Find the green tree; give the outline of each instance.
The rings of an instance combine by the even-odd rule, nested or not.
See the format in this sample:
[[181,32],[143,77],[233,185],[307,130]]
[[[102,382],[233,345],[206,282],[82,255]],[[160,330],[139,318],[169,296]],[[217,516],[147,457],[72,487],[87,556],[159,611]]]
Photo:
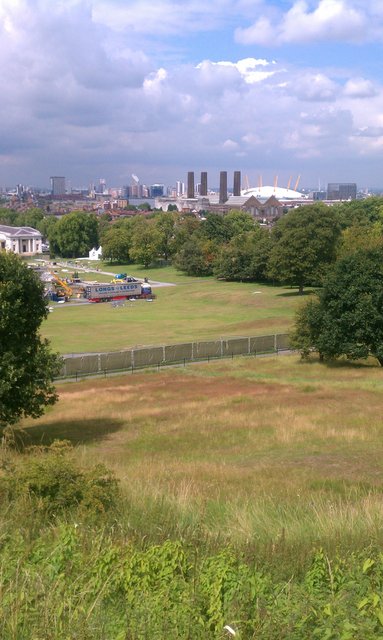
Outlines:
[[58,220],[55,216],[49,215],[44,217],[41,221],[38,226],[39,231],[42,233],[43,237],[47,239],[49,243],[50,251],[50,255],[54,256],[58,253],[59,249],[58,244],[56,239],[57,237]]
[[174,244],[173,250],[174,254],[178,253],[182,248],[185,243],[190,240],[190,238],[194,233],[200,226],[200,221],[192,214],[183,214],[178,216],[175,223]]
[[358,224],[345,228],[342,233],[338,249],[338,257],[342,257],[346,255],[354,252],[359,249],[366,249],[374,247],[378,247],[383,245],[383,219],[368,225],[360,225]]
[[316,350],[326,359],[333,359],[343,355],[352,360],[363,358],[374,355],[383,367],[383,247],[368,249],[361,249],[338,260],[326,276],[322,290],[299,311],[292,337],[292,344],[305,355],[312,349]]
[[221,246],[214,261],[214,275],[218,278],[223,278],[227,280],[242,281],[259,281],[266,280],[267,269],[271,246],[271,240],[269,230],[260,227],[256,227],[251,231],[234,236],[230,242]]
[[199,230],[200,236],[216,242],[220,244],[229,241],[230,237],[230,228],[226,221],[226,217],[217,213],[210,212],[206,214],[205,220],[200,223]]
[[239,210],[232,209],[224,216],[224,220],[229,232],[229,236],[232,237],[253,230],[255,226],[254,218],[247,212]]
[[17,220],[18,214],[16,211],[3,207],[5,208],[0,208],[0,224],[11,226],[17,226]]
[[98,230],[99,240],[102,245],[103,241],[103,237],[106,232],[111,228],[112,224],[112,217],[110,213],[106,212],[98,216]]
[[335,261],[337,244],[340,234],[340,228],[337,218],[329,208],[320,203],[316,205],[304,206],[289,212],[278,221],[272,231],[273,247],[271,251],[268,270],[269,276],[275,280],[299,287],[299,293],[302,294],[304,286],[311,285],[319,285],[329,265]]
[[55,229],[55,242],[60,256],[69,258],[85,256],[94,247],[99,246],[98,225],[97,217],[93,214],[89,214],[84,212],[73,212],[62,217],[59,221]]
[[130,258],[130,251],[132,244],[131,234],[127,228],[110,227],[103,235],[102,242],[103,258],[114,262],[127,263]]
[[165,260],[167,261],[174,252],[174,245],[175,225],[178,214],[168,211],[156,215],[154,219],[154,225],[159,233],[160,237],[158,250]]
[[45,406],[53,404],[57,398],[53,384],[53,379],[59,370],[61,361],[57,354],[51,353],[48,341],[40,338],[39,327],[48,314],[47,303],[44,298],[44,286],[35,273],[17,256],[10,253],[0,252],[0,427],[14,424],[24,416],[39,417],[43,412]]
[[216,246],[214,242],[205,238],[205,239],[199,237],[197,231],[191,238],[184,243],[178,252],[175,257],[174,264],[179,270],[184,271],[187,275],[196,276],[205,276],[213,274],[213,262]]
[[350,226],[366,226],[382,220],[383,216],[383,199],[380,195],[374,197],[370,197],[363,200],[355,200],[334,205],[333,209],[338,218],[342,228],[346,228]]
[[28,226],[39,230],[39,225],[44,218],[44,214],[42,210],[36,207],[29,209],[25,212],[19,214],[17,218],[17,226]]
[[147,269],[156,259],[158,257],[161,238],[159,231],[155,226],[153,220],[148,220],[142,219],[141,223],[135,225],[132,237],[132,246],[130,250],[131,259],[140,263]]

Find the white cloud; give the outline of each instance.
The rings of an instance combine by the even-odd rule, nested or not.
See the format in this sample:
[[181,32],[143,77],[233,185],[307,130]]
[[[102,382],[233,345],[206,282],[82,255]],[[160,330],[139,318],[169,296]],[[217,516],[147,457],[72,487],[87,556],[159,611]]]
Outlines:
[[[202,167],[228,168],[240,158],[243,172],[269,166],[273,173],[279,165],[290,167],[321,160],[327,166],[341,158],[360,157],[377,157],[383,128],[383,88],[378,78],[358,59],[358,67],[323,68],[320,60],[306,64],[304,54],[298,64],[289,62],[285,48],[283,61],[272,60],[256,47],[247,55],[230,42],[236,24],[255,23],[258,15],[264,17],[263,39],[295,38],[291,13],[277,15],[276,6],[251,0],[169,1],[156,3],[150,18],[147,0],[54,0],[0,0],[0,60],[2,91],[0,106],[0,168],[6,180],[43,182],[56,171],[85,183],[101,174],[124,184],[133,172],[155,181],[165,181],[160,172],[167,170],[178,180],[190,169]],[[297,22],[315,40],[326,36],[330,27],[353,17],[372,15],[373,3],[351,0],[346,4],[336,0],[327,5],[334,13],[325,13],[325,0],[321,0],[311,9],[300,1],[293,5]],[[162,54],[173,42],[186,53],[193,34],[211,28],[209,49],[196,49],[193,41],[191,58],[184,62],[184,55],[166,58]],[[215,32],[216,27],[231,22],[231,31]],[[154,24],[159,14],[158,6],[164,10],[159,30]],[[177,29],[177,37],[161,35],[167,30]],[[246,32],[250,42],[254,36],[251,29]],[[226,38],[223,50],[218,46]]]
[[294,78],[294,81],[288,84],[288,92],[295,95],[300,99],[304,101],[334,101],[339,90],[339,88],[335,82],[322,73],[309,73],[307,72]]
[[228,139],[224,141],[222,146],[223,146],[224,149],[230,151],[234,151],[238,149],[239,147],[238,143],[230,139]]
[[239,14],[252,15],[255,2],[249,3],[242,0],[196,0],[155,0],[128,0],[124,1],[116,0],[94,0],[92,13],[94,21],[106,25],[114,30],[124,32],[131,30],[137,34],[157,36],[162,35],[179,35],[180,31],[189,34],[193,32],[204,32],[214,28],[219,28],[228,23]]
[[344,95],[353,98],[369,98],[373,96],[377,95],[377,91],[373,83],[369,80],[362,78],[354,78],[347,81],[344,87]]
[[[271,62],[264,59],[246,58],[236,62],[226,61],[222,61],[214,62],[206,60],[198,64],[196,68],[201,71],[201,76],[207,84],[211,86],[220,78],[223,83],[227,84],[228,82],[235,83],[238,79],[238,75],[248,84],[253,84],[266,79],[274,75],[279,70],[270,68],[271,66],[277,64],[273,61]],[[265,70],[268,66],[271,70]]]
[[376,26],[369,18],[369,4],[361,5],[351,1],[341,0],[320,0],[312,11],[305,0],[297,0],[289,10],[275,18],[267,15],[262,15],[250,26],[246,28],[240,27],[236,30],[236,40],[243,44],[259,44],[272,46],[290,43],[303,43],[325,41],[361,42],[377,36]]

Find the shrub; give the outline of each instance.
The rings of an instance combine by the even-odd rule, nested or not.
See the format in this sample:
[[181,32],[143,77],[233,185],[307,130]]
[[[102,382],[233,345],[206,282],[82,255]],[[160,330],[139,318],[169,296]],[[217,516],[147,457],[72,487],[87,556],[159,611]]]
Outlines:
[[13,469],[5,469],[4,474],[0,481],[0,499],[4,502],[19,501],[30,504],[31,509],[48,514],[58,514],[71,509],[79,507],[87,511],[102,513],[116,506],[118,494],[118,484],[112,473],[102,465],[97,465],[89,470],[82,469],[75,460],[72,446],[67,441],[56,441],[49,447],[31,447],[26,450],[26,454],[18,458]]

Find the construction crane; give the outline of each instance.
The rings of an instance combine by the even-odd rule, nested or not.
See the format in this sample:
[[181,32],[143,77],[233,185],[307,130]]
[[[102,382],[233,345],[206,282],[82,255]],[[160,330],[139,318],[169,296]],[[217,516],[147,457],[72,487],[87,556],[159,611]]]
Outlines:
[[65,298],[69,298],[73,295],[73,291],[71,287],[64,281],[57,276],[57,274],[52,273],[53,280],[54,284],[63,290]]

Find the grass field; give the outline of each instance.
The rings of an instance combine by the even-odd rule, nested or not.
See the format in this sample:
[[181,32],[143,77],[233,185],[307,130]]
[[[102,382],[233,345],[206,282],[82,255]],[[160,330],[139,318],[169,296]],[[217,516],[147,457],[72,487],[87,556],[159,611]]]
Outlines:
[[48,442],[55,438],[67,438],[77,445],[77,454],[83,462],[100,460],[116,471],[126,495],[127,515],[132,530],[151,539],[173,537],[192,539],[196,536],[237,545],[247,545],[266,555],[271,563],[286,554],[296,566],[314,546],[324,545],[329,550],[364,548],[370,541],[383,542],[383,424],[381,418],[383,390],[383,371],[375,363],[326,366],[317,362],[303,364],[296,355],[264,358],[238,358],[233,361],[191,366],[187,368],[60,385],[60,402],[37,421],[28,420],[24,424],[33,442]]
[[[22,421],[24,444],[49,445],[57,439],[68,439],[75,447],[67,453],[61,444],[54,455],[41,447],[18,453],[6,446],[18,433],[5,434],[0,453],[0,500],[3,507],[0,522],[0,636],[6,640],[79,640],[208,639],[227,638],[227,623],[245,640],[306,640],[313,637],[372,640],[382,637],[383,613],[380,588],[383,583],[383,424],[382,419],[383,371],[374,360],[361,363],[302,362],[297,355],[244,357],[57,385],[60,400],[39,419]],[[110,350],[137,345],[287,331],[301,298],[291,289],[186,278],[168,268],[146,273],[120,267],[116,270],[177,284],[158,288],[155,302],[136,301],[117,309],[107,305],[58,305],[43,326],[44,332],[60,352]],[[117,477],[119,490],[109,509],[99,507]],[[99,464],[113,471],[111,477]]]
[[[50,340],[54,349],[62,353],[92,352],[124,349],[139,345],[168,344],[185,341],[215,339],[222,337],[274,334],[290,330],[296,306],[302,302],[295,289],[244,283],[230,283],[218,281],[213,278],[189,278],[178,273],[171,266],[153,270],[144,270],[130,265],[112,268],[116,272],[123,271],[140,278],[147,276],[151,282],[158,281],[176,284],[174,286],[154,287],[156,298],[153,302],[141,301],[131,302],[120,308],[114,308],[108,303],[85,305],[72,304],[56,305],[42,328],[42,334]],[[110,277],[88,272],[85,277],[107,281]],[[112,270],[111,266],[105,266],[106,270]]]

